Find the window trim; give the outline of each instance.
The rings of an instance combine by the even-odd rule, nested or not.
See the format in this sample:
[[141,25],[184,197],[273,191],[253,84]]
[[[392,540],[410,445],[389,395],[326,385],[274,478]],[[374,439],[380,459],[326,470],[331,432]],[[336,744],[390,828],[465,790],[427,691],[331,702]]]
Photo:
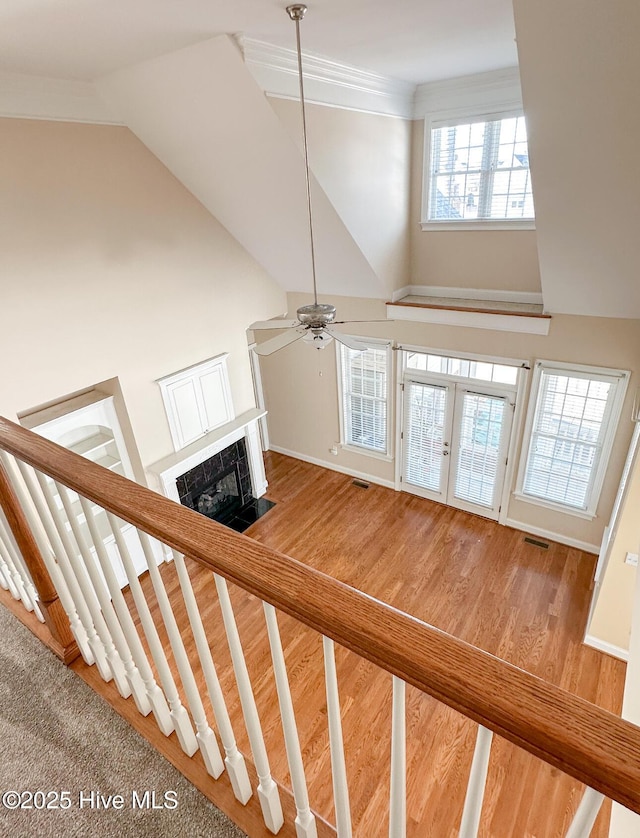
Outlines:
[[[611,452],[620,421],[624,401],[631,372],[625,370],[543,360],[537,360],[535,364],[529,394],[527,413],[521,447],[514,497],[524,502],[588,520],[593,520],[597,515],[597,510]],[[584,509],[524,493],[524,480],[531,450],[533,427],[537,413],[543,372],[555,372],[566,373],[589,379],[602,378],[612,380],[615,388],[612,399],[608,403],[604,421],[606,425],[599,456],[592,476],[586,504]]]
[[386,349],[386,371],[387,375],[385,401],[386,405],[386,429],[385,452],[346,441],[346,407],[344,395],[344,383],[342,371],[342,353],[349,348],[335,339],[336,348],[337,382],[338,388],[340,447],[344,450],[387,462],[393,461],[391,432],[394,426],[393,417],[393,400],[391,396],[393,389],[392,341],[386,339],[365,337],[360,335],[349,335],[366,345],[368,349]]
[[523,104],[488,110],[471,107],[464,111],[459,110],[454,111],[433,113],[424,118],[423,174],[422,181],[422,199],[420,227],[422,231],[477,231],[536,230],[536,218],[524,219],[491,219],[485,218],[476,220],[464,219],[456,221],[450,219],[436,220],[429,220],[429,203],[431,187],[431,135],[433,129],[463,124],[524,116]]

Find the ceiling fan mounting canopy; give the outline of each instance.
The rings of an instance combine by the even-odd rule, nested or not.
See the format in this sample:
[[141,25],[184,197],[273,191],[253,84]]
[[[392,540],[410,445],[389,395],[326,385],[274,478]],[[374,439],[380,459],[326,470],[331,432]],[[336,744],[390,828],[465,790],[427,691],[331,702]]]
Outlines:
[[297,317],[302,325],[312,328],[321,328],[334,322],[336,315],[336,309],[335,305],[314,303],[315,304],[306,305],[297,309]]

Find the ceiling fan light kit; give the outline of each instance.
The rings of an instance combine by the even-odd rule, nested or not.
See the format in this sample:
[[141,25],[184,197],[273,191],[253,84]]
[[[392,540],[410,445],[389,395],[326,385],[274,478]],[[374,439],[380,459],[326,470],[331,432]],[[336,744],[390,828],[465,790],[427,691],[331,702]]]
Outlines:
[[338,323],[345,323],[350,321],[336,321],[336,309],[335,305],[318,303],[317,292],[313,219],[307,136],[306,115],[300,34],[300,23],[308,8],[303,4],[294,4],[286,8],[287,13],[296,26],[296,38],[298,73],[299,81],[307,207],[314,303],[297,308],[297,320],[276,320],[256,322],[249,327],[254,330],[271,329],[286,329],[284,333],[255,346],[254,351],[260,355],[269,355],[285,346],[301,339],[319,349],[323,349],[334,339],[353,350],[361,352],[368,348],[366,344],[329,328]]

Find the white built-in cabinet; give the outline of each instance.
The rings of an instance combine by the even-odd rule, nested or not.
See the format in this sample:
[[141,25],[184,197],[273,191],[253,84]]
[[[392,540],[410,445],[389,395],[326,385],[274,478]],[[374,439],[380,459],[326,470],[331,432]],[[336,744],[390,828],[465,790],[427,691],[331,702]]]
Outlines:
[[[98,390],[93,390],[22,418],[21,423],[35,432],[114,472],[135,481],[133,470],[112,397]],[[94,518],[121,588],[129,583],[105,512],[96,505],[92,505]],[[136,529],[125,522],[122,527],[122,532],[130,552],[138,576],[148,569]],[[87,542],[92,543],[77,493],[71,492],[72,509],[81,524]],[[158,563],[164,559],[159,545],[154,544],[154,550]],[[62,500],[54,489],[56,503],[62,511]],[[54,481],[47,478],[52,487]]]
[[177,451],[214,429],[235,419],[227,367],[227,354],[225,353],[164,377],[157,381],[160,387],[171,432],[174,448]]

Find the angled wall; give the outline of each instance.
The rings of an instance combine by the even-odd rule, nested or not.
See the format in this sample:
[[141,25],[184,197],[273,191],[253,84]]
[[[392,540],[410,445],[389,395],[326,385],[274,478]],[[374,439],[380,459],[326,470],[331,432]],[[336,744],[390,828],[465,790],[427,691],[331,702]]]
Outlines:
[[545,305],[550,312],[629,318],[640,318],[640,237],[637,230],[640,213],[640,169],[636,140],[640,131],[640,110],[637,106],[640,53],[637,47],[637,34],[640,29],[640,5],[634,0],[562,0],[514,0],[514,7],[522,90],[527,121],[542,288]]
[[[99,81],[98,86],[120,118],[166,166],[185,185],[282,287],[288,290],[311,291],[311,277],[302,156],[245,65],[235,43],[225,35],[115,73]],[[322,292],[385,298],[388,291],[383,280],[378,277],[315,180],[313,184],[318,276],[322,278]]]

